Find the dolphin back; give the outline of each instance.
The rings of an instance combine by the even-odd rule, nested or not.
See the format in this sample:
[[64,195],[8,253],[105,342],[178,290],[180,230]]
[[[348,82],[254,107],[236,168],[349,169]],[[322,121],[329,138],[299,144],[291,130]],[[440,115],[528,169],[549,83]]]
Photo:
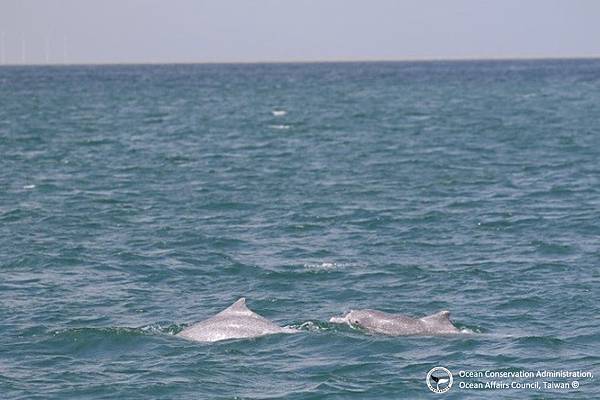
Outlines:
[[430,330],[440,333],[455,333],[459,332],[459,331],[450,320],[450,311],[444,310],[437,313],[424,317],[420,319]]
[[180,332],[178,336],[192,340],[204,342],[213,342],[223,340],[233,339],[250,338],[279,333],[293,333],[298,331],[292,328],[280,327],[269,320],[255,313],[248,308],[245,303],[245,298],[240,298],[227,308],[212,317],[192,325]]

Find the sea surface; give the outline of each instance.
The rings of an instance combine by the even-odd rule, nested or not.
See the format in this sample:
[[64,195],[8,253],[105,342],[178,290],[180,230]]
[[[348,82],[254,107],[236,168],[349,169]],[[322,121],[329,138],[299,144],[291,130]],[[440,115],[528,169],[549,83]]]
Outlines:
[[[1,399],[530,399],[591,399],[600,397],[600,60],[278,64],[0,67],[0,395]],[[243,296],[251,309],[283,326],[297,327],[302,333],[202,344],[174,336],[188,325],[217,313]],[[446,308],[465,334],[442,337],[386,337],[327,322],[329,318],[362,307],[420,317]],[[520,379],[516,382],[578,382],[578,389],[465,389],[460,384],[512,380],[460,377],[461,371],[510,371],[550,370],[589,371],[593,378]],[[425,383],[427,372],[438,365],[450,369],[455,383],[445,395],[433,394]]]

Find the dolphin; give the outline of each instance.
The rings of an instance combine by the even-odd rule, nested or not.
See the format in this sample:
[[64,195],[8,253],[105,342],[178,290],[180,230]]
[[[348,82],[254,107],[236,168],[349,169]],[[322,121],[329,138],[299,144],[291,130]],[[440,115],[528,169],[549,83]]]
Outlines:
[[431,375],[431,379],[436,383],[436,387],[438,391],[440,390],[439,387],[440,384],[447,384],[450,380],[449,378],[445,377],[438,377]]
[[280,327],[272,322],[248,309],[245,303],[245,298],[240,298],[229,307],[210,318],[192,325],[191,325],[176,335],[180,337],[196,341],[205,342],[213,342],[231,339],[251,338],[280,333],[295,333],[299,330],[285,327]]
[[413,318],[405,315],[388,313],[375,310],[366,309],[362,310],[352,310],[343,317],[332,317],[328,322],[335,323],[347,324],[352,327],[356,327],[364,329],[370,332],[394,336],[418,335],[429,336],[452,334],[460,333],[460,330],[453,325],[449,318],[451,312],[443,311],[420,318]]

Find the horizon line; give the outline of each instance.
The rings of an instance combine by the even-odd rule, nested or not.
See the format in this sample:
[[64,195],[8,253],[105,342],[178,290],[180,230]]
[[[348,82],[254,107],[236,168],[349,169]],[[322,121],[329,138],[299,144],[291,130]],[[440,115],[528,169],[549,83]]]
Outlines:
[[504,56],[480,57],[476,56],[454,57],[417,57],[395,58],[364,58],[316,59],[259,60],[233,61],[158,61],[97,61],[65,62],[13,63],[8,63],[0,64],[0,68],[4,67],[69,66],[125,66],[129,65],[133,66],[138,65],[234,65],[289,64],[363,63],[424,62],[467,62],[490,61],[544,61],[557,60],[595,60],[600,59],[600,55],[575,55],[573,56]]

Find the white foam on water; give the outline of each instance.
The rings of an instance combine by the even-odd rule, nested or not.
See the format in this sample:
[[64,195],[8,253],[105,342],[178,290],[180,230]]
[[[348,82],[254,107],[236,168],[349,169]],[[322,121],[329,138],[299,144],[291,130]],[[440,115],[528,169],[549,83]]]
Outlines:
[[287,113],[287,111],[283,110],[272,110],[272,115],[275,116],[285,116]]
[[537,97],[537,94],[535,93],[526,93],[524,94],[523,94],[519,96],[516,97],[520,97],[525,99],[535,97]]
[[328,327],[322,326],[318,323],[312,322],[314,321],[307,321],[302,323],[298,326],[293,326],[292,328],[299,330],[303,330],[313,332],[326,331],[331,329]]
[[269,127],[273,129],[281,129],[279,130],[289,129],[290,127],[290,125],[270,125]]
[[319,263],[305,263],[304,268],[310,271],[320,271],[324,272],[331,271],[335,271],[340,269],[344,269],[358,267],[363,266],[359,263],[352,263],[324,262]]
[[315,270],[330,270],[338,268],[339,266],[337,263],[333,262],[323,262],[321,263],[308,263],[304,264],[304,267],[308,269]]
[[431,119],[431,116],[429,115],[416,115],[408,117],[413,120],[420,121],[425,121]]
[[36,187],[36,185],[32,184],[28,185],[23,186],[23,189],[32,189]]

